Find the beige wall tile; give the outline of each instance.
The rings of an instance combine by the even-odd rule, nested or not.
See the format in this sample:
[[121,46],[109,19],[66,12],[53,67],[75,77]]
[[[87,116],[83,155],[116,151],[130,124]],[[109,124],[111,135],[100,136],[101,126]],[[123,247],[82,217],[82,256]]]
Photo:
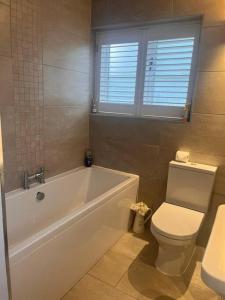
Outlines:
[[44,132],[45,154],[45,165],[49,170],[48,176],[49,176],[83,165],[84,153],[88,146],[88,136],[89,132],[88,115],[87,109],[78,109],[70,107],[55,107],[51,108],[45,108],[44,117]]
[[44,155],[44,163],[45,167],[49,170],[46,177],[50,177],[61,173],[78,167],[83,165],[84,157],[84,153],[88,146],[88,136],[82,138],[76,139],[72,138],[65,141],[60,142],[59,140],[54,142],[50,142],[45,144]]
[[207,27],[203,29],[202,33],[200,46],[199,63],[199,67],[200,71],[225,71],[225,54],[224,56],[225,50],[225,26],[216,26],[214,27]]
[[200,113],[221,114],[225,114],[225,83],[224,85],[225,79],[225,72],[199,72],[198,77],[196,92],[195,98],[193,102],[193,111]]
[[62,1],[64,8],[62,12],[62,27],[80,35],[87,36],[90,34],[91,14],[91,0],[80,0],[76,1],[70,0],[64,0]]
[[5,183],[4,188],[5,192],[7,192],[18,187],[20,184],[20,178],[18,177],[17,168],[17,164],[16,141],[16,127],[14,122],[15,120],[15,111],[13,106],[9,106],[3,105],[5,106],[0,106],[1,117],[2,133],[3,146],[4,160],[4,175]]
[[1,68],[0,75],[0,105],[9,105],[13,104],[13,80],[12,63],[12,59],[7,57],[0,56],[0,64]]
[[16,126],[14,121],[16,116],[15,109],[13,106],[7,106],[3,105],[5,106],[0,106],[1,118],[2,128],[3,148],[5,153],[9,151],[15,151],[16,147]]
[[10,5],[10,0],[0,0],[0,3],[7,4],[5,5]]
[[204,15],[204,24],[207,25],[225,23],[225,1],[223,0],[188,0],[190,1],[182,0],[174,0],[173,2],[173,6],[174,16],[188,16],[202,14]]
[[51,1],[53,0],[45,2],[44,6],[43,17],[42,15],[45,30],[56,30],[61,29],[69,32],[86,36],[90,34],[91,12],[91,0],[77,1],[68,0],[58,1]]
[[185,127],[188,131],[190,129],[191,133],[195,133],[196,135],[203,136],[207,136],[214,137],[223,138],[225,137],[225,133],[223,129],[225,125],[225,115],[221,114],[222,115],[210,114],[205,114],[193,113],[192,116],[192,120],[188,125],[187,123]]
[[225,196],[223,195],[214,194],[212,197],[210,205],[208,212],[204,221],[198,237],[197,243],[201,246],[206,247],[212,228],[215,218],[217,210],[219,205],[225,204]]
[[109,14],[108,5],[108,1],[102,0],[93,0],[92,3],[92,25],[93,27],[97,26],[101,26],[107,24],[109,20]]
[[94,26],[100,26],[110,24],[124,23],[137,22],[149,21],[157,19],[167,18],[172,16],[172,0],[142,0],[141,5],[139,1],[133,0],[124,0],[120,1],[116,0],[112,1],[107,1],[95,0],[93,4],[93,19],[92,21]]
[[[159,147],[158,146],[143,144],[139,144],[135,142],[129,142],[124,139],[107,139],[101,140],[101,137],[99,140],[99,148],[96,150],[94,147],[94,153],[98,153],[97,159],[96,157],[96,162],[101,164],[106,162],[108,167],[115,168],[119,170],[123,170],[127,172],[132,172],[135,174],[146,176],[153,177],[157,176],[157,163],[159,151]],[[100,151],[101,155],[98,155]]]
[[[160,138],[159,134],[161,129],[163,125],[162,122],[154,120],[146,119],[125,118],[105,116],[98,116],[92,115],[90,118],[91,127],[96,128],[98,132],[98,136],[103,137],[117,139],[123,139],[127,140],[131,142],[136,141],[143,144],[150,145],[158,145],[160,141]],[[93,135],[95,134],[95,131],[92,131]]]
[[110,24],[130,22],[139,22],[148,21],[170,17],[172,16],[172,1],[168,0],[142,0],[141,5],[139,1],[134,0],[130,1],[131,0],[115,0],[108,2],[108,11],[109,9],[108,18],[108,23]]
[[139,201],[143,201],[144,202],[155,211],[161,204],[161,203],[165,201],[166,188],[167,182],[168,165],[167,163],[165,173],[160,172],[158,172],[162,170],[157,169],[157,173],[159,173],[159,177],[161,174],[161,179],[159,178],[154,178],[147,176],[141,176],[140,178],[139,193]]
[[225,139],[222,139],[218,137],[193,135],[191,134],[185,137],[181,135],[177,135],[177,136],[173,138],[173,137],[169,135],[164,134],[163,133],[162,138],[164,141],[163,145],[168,144],[170,148],[171,147],[175,147],[174,156],[175,158],[175,152],[178,150],[194,152],[199,152],[199,153],[215,155],[219,156],[224,154],[225,148]]
[[4,153],[4,191],[7,192],[8,192],[19,187],[21,187],[21,179],[18,174],[17,169],[17,154],[15,148],[11,152],[10,150],[6,150]]
[[5,56],[11,56],[11,46],[10,25],[10,7],[7,5],[0,3],[0,55]]
[[66,144],[67,140],[80,138],[84,136],[88,136],[89,132],[88,111],[86,108],[59,107],[44,108],[44,137],[47,143],[58,141],[62,143],[64,140]]
[[71,70],[82,71],[80,72],[88,73],[90,66],[90,40],[88,36],[81,35],[75,34],[65,30],[58,29],[56,30],[52,30],[45,33],[43,53],[43,63],[47,65],[65,68]]
[[44,101],[45,105],[85,105],[87,106],[89,102],[89,75],[85,73],[77,72],[70,70],[63,69],[49,66],[44,66]]

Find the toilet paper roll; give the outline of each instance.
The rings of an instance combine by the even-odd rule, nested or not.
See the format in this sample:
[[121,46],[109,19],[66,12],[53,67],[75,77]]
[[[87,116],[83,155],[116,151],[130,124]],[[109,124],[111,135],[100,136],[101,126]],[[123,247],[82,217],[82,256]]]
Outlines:
[[181,162],[187,163],[189,160],[190,154],[189,152],[181,151],[177,151],[176,154],[176,161]]

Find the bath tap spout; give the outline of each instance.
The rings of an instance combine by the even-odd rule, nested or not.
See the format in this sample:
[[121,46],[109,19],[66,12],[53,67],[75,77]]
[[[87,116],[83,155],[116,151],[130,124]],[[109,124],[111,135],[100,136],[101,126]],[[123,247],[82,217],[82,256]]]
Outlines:
[[30,184],[33,182],[37,182],[41,184],[44,184],[45,182],[45,175],[46,169],[42,167],[41,166],[40,170],[38,170],[35,174],[31,175],[29,175],[27,171],[24,172],[23,183],[23,187],[24,189],[28,189],[30,188]]

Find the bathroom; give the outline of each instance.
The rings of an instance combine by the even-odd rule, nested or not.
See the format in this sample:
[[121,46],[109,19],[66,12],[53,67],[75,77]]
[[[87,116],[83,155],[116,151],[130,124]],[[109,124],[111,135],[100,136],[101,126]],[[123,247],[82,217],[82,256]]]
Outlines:
[[[112,300],[132,300],[136,299],[179,300],[223,299],[225,292],[224,240],[225,228],[225,119],[225,0],[37,0],[0,0],[0,111],[1,115],[0,148],[1,198],[0,215],[0,300]],[[176,274],[170,271],[178,265],[186,250],[182,247],[169,246],[164,253],[159,237],[153,228],[166,205],[172,205],[175,211],[165,211],[165,235],[168,239],[170,224],[173,231],[191,230],[193,243],[188,260]],[[150,210],[139,233],[135,232],[135,213],[129,208],[137,202],[144,202]],[[186,219],[187,211],[196,218],[195,226]],[[174,199],[179,191],[183,191],[178,203]],[[175,259],[168,255],[181,251]],[[163,270],[158,264],[166,266],[169,270]],[[170,190],[172,182],[175,189]]]

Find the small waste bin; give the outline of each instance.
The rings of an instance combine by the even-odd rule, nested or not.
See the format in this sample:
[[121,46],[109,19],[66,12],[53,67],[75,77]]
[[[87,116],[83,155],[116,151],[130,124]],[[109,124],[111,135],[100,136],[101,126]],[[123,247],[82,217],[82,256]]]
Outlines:
[[[151,210],[145,203],[141,202],[130,205],[132,206],[131,207],[131,210],[136,213],[135,216],[133,227],[133,231],[136,233],[143,233],[145,229],[145,224],[149,219],[151,216]],[[149,214],[147,218],[145,218],[148,212]]]

